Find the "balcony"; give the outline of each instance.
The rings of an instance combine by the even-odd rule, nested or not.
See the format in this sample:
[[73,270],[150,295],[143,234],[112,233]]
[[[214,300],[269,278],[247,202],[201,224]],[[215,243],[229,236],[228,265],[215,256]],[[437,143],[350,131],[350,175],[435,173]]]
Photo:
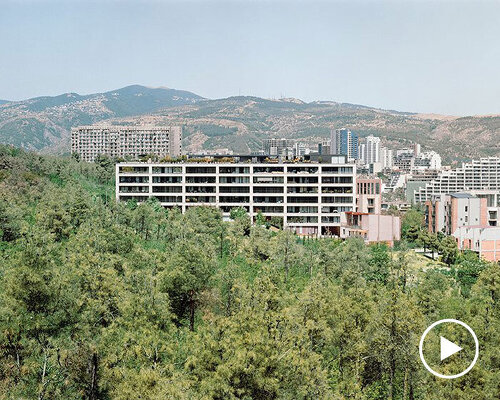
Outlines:
[[258,203],[271,203],[269,204],[276,203],[283,203],[284,199],[284,197],[282,196],[254,196],[253,198],[253,202]]
[[250,198],[247,196],[220,196],[219,198],[219,202],[222,203],[249,203]]
[[291,216],[287,217],[287,223],[290,224],[301,224],[318,223],[318,217],[316,216]]
[[317,174],[318,172],[318,167],[290,167],[290,165],[287,169],[287,172],[290,174]]
[[290,203],[318,203],[318,198],[316,197],[292,197],[288,196],[287,198],[287,202]]
[[219,169],[219,173],[222,174],[249,174],[250,172],[250,168],[248,167],[220,167]]
[[119,193],[148,193],[149,189],[149,187],[139,186],[120,186],[119,189]]
[[148,174],[149,172],[149,167],[140,167],[123,166],[119,167],[119,173],[122,174]]
[[149,183],[149,177],[145,176],[136,177],[132,176],[120,176],[119,181],[119,183],[135,183],[133,184],[142,183]]

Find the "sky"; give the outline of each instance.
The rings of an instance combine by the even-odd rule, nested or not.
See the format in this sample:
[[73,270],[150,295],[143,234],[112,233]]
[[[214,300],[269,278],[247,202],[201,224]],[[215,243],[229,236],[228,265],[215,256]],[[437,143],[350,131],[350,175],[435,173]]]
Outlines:
[[188,90],[208,98],[248,95],[270,98],[293,97],[306,101],[327,100],[360,104],[394,110],[457,115],[500,114],[500,2],[410,1],[244,1],[86,1],[0,0],[0,99],[19,100],[37,96],[74,92],[85,94],[108,91],[132,84]]

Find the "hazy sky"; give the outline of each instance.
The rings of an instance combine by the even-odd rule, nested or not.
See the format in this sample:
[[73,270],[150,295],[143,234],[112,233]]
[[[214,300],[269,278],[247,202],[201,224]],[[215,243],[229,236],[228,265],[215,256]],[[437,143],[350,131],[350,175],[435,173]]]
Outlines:
[[351,1],[347,2],[272,1],[103,1],[95,2],[68,0],[64,2],[0,0],[0,99],[18,100],[41,95],[54,95],[70,91],[82,94],[111,90],[131,84],[139,84],[189,90],[208,98],[219,98],[241,94],[272,98],[295,97],[308,101],[332,100],[406,111],[431,112],[462,115],[500,113],[500,2]]

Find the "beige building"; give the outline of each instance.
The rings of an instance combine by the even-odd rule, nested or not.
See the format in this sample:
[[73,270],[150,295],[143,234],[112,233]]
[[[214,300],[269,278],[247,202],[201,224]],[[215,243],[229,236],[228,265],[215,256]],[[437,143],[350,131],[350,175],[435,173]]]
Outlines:
[[107,155],[111,157],[122,158],[130,158],[136,160],[143,156],[152,155],[160,157],[167,157],[165,156],[177,157],[181,155],[182,127],[150,126],[130,126],[110,125],[104,126],[94,125],[92,126],[83,126],[72,128],[72,154],[78,154],[81,160],[86,161],[93,162],[98,155]]

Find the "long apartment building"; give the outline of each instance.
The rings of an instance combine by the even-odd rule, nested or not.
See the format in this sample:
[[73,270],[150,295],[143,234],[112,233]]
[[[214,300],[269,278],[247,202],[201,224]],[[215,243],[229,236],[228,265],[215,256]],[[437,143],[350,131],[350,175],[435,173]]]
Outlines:
[[167,157],[165,156],[177,157],[181,155],[182,128],[175,126],[171,127],[161,126],[125,126],[113,125],[103,126],[96,125],[92,126],[83,126],[72,128],[72,153],[79,155],[81,160],[86,161],[93,162],[98,155],[107,155],[112,157],[138,159],[143,156],[152,155],[160,157]]
[[486,199],[487,215],[486,224],[490,226],[500,226],[500,158],[496,157],[483,158],[467,163],[463,163],[462,167],[450,170],[445,170],[439,173],[437,177],[414,191],[414,202],[419,203],[423,203],[434,200],[437,196],[463,192],[469,193],[481,199]]
[[299,163],[254,163],[240,162],[236,163],[216,162],[148,163],[120,163],[116,165],[116,196],[118,201],[134,200],[140,202],[155,196],[165,208],[179,207],[184,212],[191,207],[202,205],[219,207],[226,218],[234,207],[243,207],[253,219],[260,212],[265,216],[282,218],[284,227],[303,235],[327,236],[331,235],[340,236],[340,213],[354,211],[356,206],[355,165],[346,162],[346,158],[342,156],[332,156],[330,163],[303,162]]
[[447,194],[460,192],[481,191],[496,193],[500,194],[500,158],[496,157],[483,158],[467,163],[463,163],[462,167],[454,169],[442,171],[436,178],[427,183],[422,187],[415,191],[414,196],[414,201],[418,203],[423,203],[431,199],[433,195],[442,194]]

